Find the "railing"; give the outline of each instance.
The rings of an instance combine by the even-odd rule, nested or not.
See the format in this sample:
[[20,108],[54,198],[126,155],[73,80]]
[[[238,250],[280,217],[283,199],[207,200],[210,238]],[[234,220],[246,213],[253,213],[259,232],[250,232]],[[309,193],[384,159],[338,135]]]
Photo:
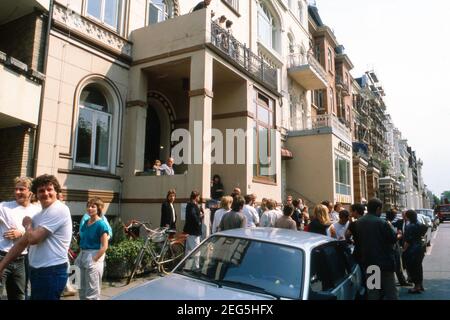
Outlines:
[[348,83],[346,83],[340,75],[336,75],[335,78],[335,80],[336,86],[340,86],[345,92],[349,94],[350,92]]
[[262,58],[253,53],[250,49],[233,37],[231,33],[220,27],[217,23],[213,22],[211,24],[211,43],[229,58],[255,77],[268,85],[273,89],[278,90],[278,69],[272,67]]
[[319,115],[315,117],[312,118],[312,129],[317,129],[327,127],[335,129],[339,131],[343,134],[347,136],[350,136],[351,134],[350,130],[343,124],[338,120],[338,118],[333,115],[326,114],[324,115]]
[[301,67],[299,66],[309,65],[322,77],[325,82],[327,79],[327,73],[322,66],[311,53],[305,54],[300,53],[296,53],[294,54],[290,54],[288,57],[288,68]]

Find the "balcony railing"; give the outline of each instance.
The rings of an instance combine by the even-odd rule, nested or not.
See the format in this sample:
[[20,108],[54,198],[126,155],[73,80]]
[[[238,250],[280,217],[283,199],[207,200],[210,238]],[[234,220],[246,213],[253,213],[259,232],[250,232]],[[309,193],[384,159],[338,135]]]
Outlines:
[[274,90],[278,90],[278,69],[270,66],[263,58],[255,54],[245,45],[241,43],[226,30],[222,28],[216,23],[212,21],[211,26],[211,44],[218,49],[229,59],[236,63],[247,72],[266,84]]
[[300,53],[296,53],[288,56],[287,64],[289,73],[297,82],[308,90],[322,89],[327,87],[327,74],[321,65],[315,58],[311,53],[305,54]]
[[350,135],[350,130],[345,125],[340,122],[336,116],[327,114],[323,114],[325,115],[319,115],[315,117],[312,118],[312,129],[317,129],[327,127],[331,128],[336,129],[346,135]]
[[335,81],[336,87],[340,88],[342,90],[343,94],[347,96],[350,95],[350,91],[349,86],[340,75],[336,75],[335,77]]

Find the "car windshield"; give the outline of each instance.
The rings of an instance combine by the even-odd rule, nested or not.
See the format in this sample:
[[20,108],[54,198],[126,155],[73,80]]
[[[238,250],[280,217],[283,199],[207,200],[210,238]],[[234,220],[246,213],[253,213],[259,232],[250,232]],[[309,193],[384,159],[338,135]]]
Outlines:
[[301,294],[304,256],[303,252],[299,249],[282,245],[246,239],[222,236],[213,236],[192,252],[184,262],[178,266],[174,272],[214,283],[220,287],[224,286],[271,295],[277,298],[283,297],[294,299],[299,299]]
[[432,210],[428,210],[416,209],[415,211],[417,212],[415,213],[422,214],[429,217],[433,217],[433,212]]

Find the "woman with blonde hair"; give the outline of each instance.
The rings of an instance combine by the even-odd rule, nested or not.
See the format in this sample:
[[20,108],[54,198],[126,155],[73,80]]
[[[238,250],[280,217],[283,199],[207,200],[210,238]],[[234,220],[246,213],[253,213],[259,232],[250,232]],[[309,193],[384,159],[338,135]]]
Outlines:
[[314,206],[313,214],[311,217],[311,221],[309,225],[308,231],[311,232],[329,236],[335,238],[336,238],[336,232],[330,220],[328,212],[328,208],[321,204]]
[[224,196],[221,198],[220,205],[220,209],[219,209],[215,212],[214,219],[212,227],[212,233],[214,233],[218,231],[218,227],[220,224],[222,217],[231,210],[231,206],[234,199],[230,196]]

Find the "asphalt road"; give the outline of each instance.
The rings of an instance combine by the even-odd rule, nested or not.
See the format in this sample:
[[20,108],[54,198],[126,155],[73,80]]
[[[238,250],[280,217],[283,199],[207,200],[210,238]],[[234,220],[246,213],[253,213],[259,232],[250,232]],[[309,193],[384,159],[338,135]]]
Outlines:
[[450,300],[450,222],[445,222],[439,226],[437,231],[432,234],[432,246],[428,248],[423,264],[424,274],[424,286],[426,291],[421,294],[407,294],[407,288],[402,287],[399,293],[399,298],[402,300]]

